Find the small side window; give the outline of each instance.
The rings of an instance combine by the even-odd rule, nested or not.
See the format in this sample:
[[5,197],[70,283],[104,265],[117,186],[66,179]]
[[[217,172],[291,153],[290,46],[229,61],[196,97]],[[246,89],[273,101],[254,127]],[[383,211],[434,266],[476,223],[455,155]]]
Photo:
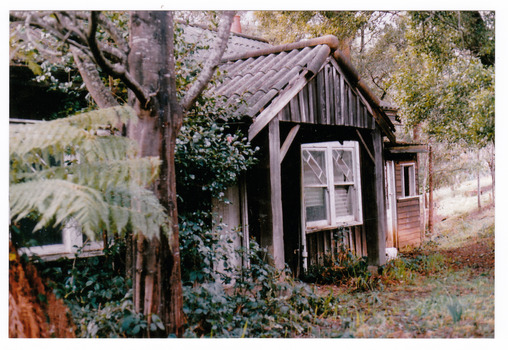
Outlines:
[[415,167],[414,162],[409,164],[402,164],[401,166],[402,190],[402,197],[408,197],[415,196],[416,194]]

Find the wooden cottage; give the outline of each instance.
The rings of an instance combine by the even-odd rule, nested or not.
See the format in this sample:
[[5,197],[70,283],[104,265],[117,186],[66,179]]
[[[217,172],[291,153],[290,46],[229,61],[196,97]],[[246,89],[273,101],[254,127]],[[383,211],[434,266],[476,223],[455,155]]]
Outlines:
[[311,264],[320,263],[326,254],[333,253],[339,243],[344,243],[359,256],[367,256],[369,265],[381,265],[385,263],[387,220],[385,181],[385,141],[392,145],[396,144],[393,124],[380,106],[380,102],[361,79],[348,60],[338,48],[340,42],[332,35],[290,44],[270,47],[225,57],[220,68],[226,77],[222,83],[214,88],[213,93],[227,97],[229,102],[244,101],[237,113],[248,117],[248,135],[252,143],[260,148],[258,164],[237,187],[231,189],[228,198],[234,203],[233,207],[217,207],[224,221],[232,226],[243,226],[244,240],[253,237],[272,254],[276,268],[282,268],[286,262],[296,274]]
[[[259,148],[257,165],[235,186],[231,187],[226,195],[232,204],[215,202],[216,213],[230,229],[241,228],[244,237],[239,237],[236,244],[248,247],[249,238],[254,238],[271,253],[275,267],[282,269],[287,264],[297,275],[311,264],[320,264],[326,256],[337,250],[339,244],[344,244],[359,256],[366,256],[370,265],[383,265],[386,261],[386,247],[398,248],[416,242],[417,228],[422,222],[415,209],[421,204],[421,198],[417,196],[417,166],[415,148],[396,144],[393,124],[378,99],[361,79],[347,57],[338,49],[340,41],[332,35],[280,46],[271,46],[265,41],[236,33],[231,36],[227,51],[220,68],[225,78],[209,92],[227,98],[228,103],[239,105],[237,113],[241,116],[250,141]],[[184,25],[185,40],[192,42],[210,41],[216,33],[204,27]]]

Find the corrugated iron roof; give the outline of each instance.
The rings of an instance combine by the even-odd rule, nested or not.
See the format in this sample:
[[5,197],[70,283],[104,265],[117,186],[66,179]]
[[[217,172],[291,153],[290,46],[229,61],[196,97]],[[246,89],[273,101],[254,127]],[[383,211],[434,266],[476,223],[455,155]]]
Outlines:
[[288,51],[274,52],[264,55],[226,62],[219,67],[226,78],[212,90],[212,94],[226,96],[228,103],[234,103],[238,100],[242,100],[246,103],[238,110],[238,114],[253,117],[287,86],[291,81],[299,76],[308,72],[315,74],[329,56],[330,48],[326,43],[312,47],[308,46]]

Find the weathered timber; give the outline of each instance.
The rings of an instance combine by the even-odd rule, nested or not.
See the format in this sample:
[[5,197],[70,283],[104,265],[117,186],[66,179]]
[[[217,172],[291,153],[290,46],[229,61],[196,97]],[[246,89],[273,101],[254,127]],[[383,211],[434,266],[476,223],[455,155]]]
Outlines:
[[382,149],[383,145],[381,130],[377,127],[372,133],[372,139],[374,148],[375,166],[374,164],[375,174],[374,178],[375,184],[374,188],[375,190],[372,200],[376,201],[377,220],[376,221],[376,232],[369,235],[370,239],[368,246],[369,265],[384,265],[386,261],[385,251],[386,233],[386,214],[384,178],[384,162]]
[[300,125],[296,125],[294,126],[293,126],[286,138],[280,150],[280,162],[282,163],[290,147],[300,128]]
[[279,119],[273,119],[268,126],[269,161],[270,173],[271,212],[272,216],[272,225],[271,238],[272,244],[269,250],[273,257],[274,261],[274,266],[278,269],[283,270],[285,261],[284,256],[283,223],[282,199],[281,180],[280,149],[280,142]]
[[359,130],[357,129],[356,128],[356,132],[360,140],[371,160],[375,163],[375,159],[367,145]]
[[301,75],[286,87],[282,93],[265,109],[257,116],[253,124],[250,126],[248,134],[249,136],[249,140],[252,140],[282,109],[290,102],[293,97],[297,95],[300,91],[307,83],[307,79],[305,75]]

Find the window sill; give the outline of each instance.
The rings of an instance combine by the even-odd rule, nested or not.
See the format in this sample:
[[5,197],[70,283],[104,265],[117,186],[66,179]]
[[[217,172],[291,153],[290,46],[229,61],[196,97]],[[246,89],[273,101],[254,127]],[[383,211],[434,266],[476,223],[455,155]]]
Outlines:
[[397,200],[406,201],[404,200],[419,199],[420,197],[420,195],[413,195],[415,196],[401,197],[397,198]]
[[103,255],[103,242],[90,242],[82,250],[78,255],[76,249],[69,251],[64,248],[56,248],[49,246],[39,246],[28,248],[24,247],[19,249],[19,254],[26,254],[29,256],[36,256],[40,257],[44,261],[52,261],[57,260],[61,258],[66,258],[71,259],[78,258],[91,257],[96,256]]
[[347,227],[358,226],[363,224],[363,222],[357,221],[352,221],[348,222],[345,222],[339,225],[327,226],[323,226],[307,227],[305,231],[306,234],[309,234],[322,231],[327,231],[337,229],[340,227]]

